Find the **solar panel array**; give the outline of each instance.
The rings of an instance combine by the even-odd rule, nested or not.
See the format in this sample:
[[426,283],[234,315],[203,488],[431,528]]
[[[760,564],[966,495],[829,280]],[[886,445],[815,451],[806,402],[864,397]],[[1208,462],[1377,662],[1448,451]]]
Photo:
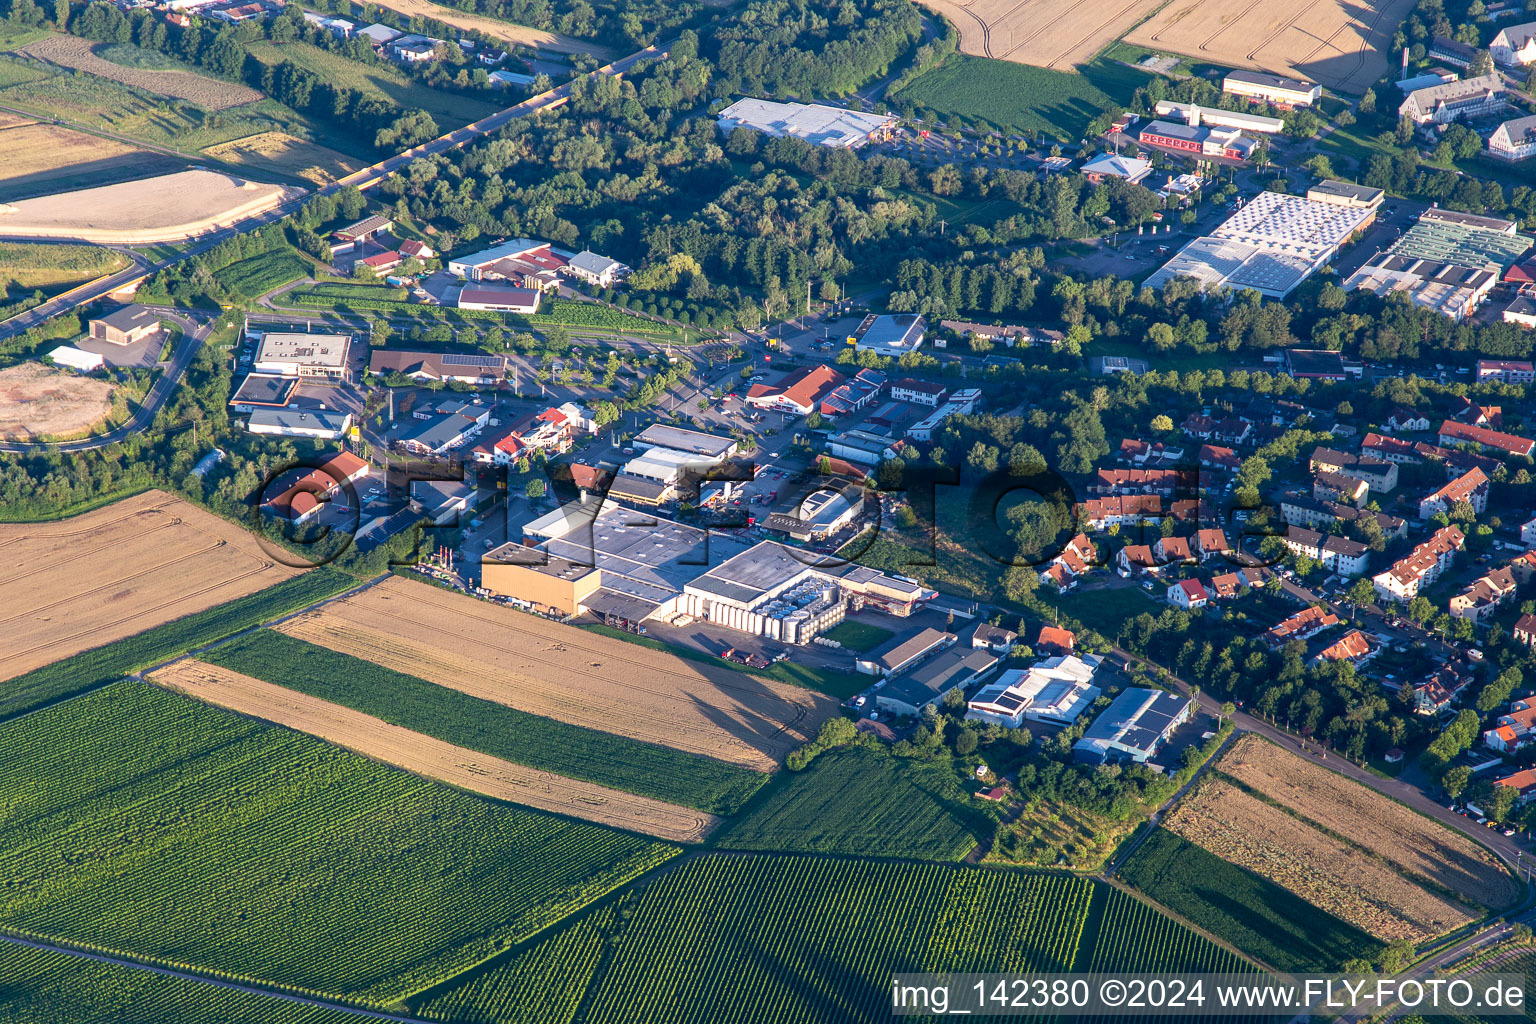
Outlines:
[[466,354],[445,354],[440,359],[441,364],[445,366],[469,366],[491,368],[497,368],[503,366],[503,358],[498,356]]

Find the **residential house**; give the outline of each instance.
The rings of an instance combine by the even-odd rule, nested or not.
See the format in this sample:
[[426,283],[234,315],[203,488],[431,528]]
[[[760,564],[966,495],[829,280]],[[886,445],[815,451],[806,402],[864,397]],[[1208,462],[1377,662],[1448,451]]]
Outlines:
[[1190,579],[1177,582],[1169,586],[1167,593],[1167,598],[1170,603],[1187,610],[1194,610],[1205,607],[1209,603],[1210,595],[1199,581],[1194,579]]
[[1489,44],[1490,55],[1495,62],[1506,67],[1515,68],[1536,64],[1536,21],[1502,27]]
[[1331,661],[1346,661],[1357,666],[1362,665],[1372,659],[1379,651],[1379,646],[1372,643],[1365,633],[1357,629],[1353,629],[1321,649],[1311,660],[1315,663]]
[[1445,569],[1452,564],[1455,554],[1465,547],[1465,536],[1457,526],[1451,525],[1438,530],[1429,539],[1416,546],[1411,553],[1384,572],[1371,577],[1379,598],[1406,603],[1411,601],[1423,587],[1433,583]]
[[1536,647],[1536,614],[1522,615],[1516,622],[1513,628],[1512,636],[1515,641],[1530,647]]
[[1158,495],[1118,495],[1107,497],[1090,499],[1079,504],[1079,520],[1095,530],[1102,530],[1112,526],[1142,525],[1159,521],[1163,516],[1163,499]]
[[1356,455],[1318,446],[1310,456],[1310,468],[1313,473],[1330,472],[1364,481],[1372,491],[1387,492],[1395,489],[1398,482],[1398,468],[1396,463],[1366,455]]
[[1467,501],[1477,514],[1485,512],[1490,481],[1481,469],[1475,467],[1421,500],[1419,504],[1419,519],[1424,520],[1432,519],[1439,513],[1449,513],[1453,506],[1460,501]]
[[1171,536],[1161,538],[1152,545],[1153,551],[1159,562],[1164,565],[1176,565],[1194,563],[1196,559],[1192,551],[1188,538]]
[[1334,472],[1323,471],[1315,474],[1312,492],[1314,498],[1320,501],[1335,501],[1346,502],[1358,505],[1363,504],[1369,494],[1369,486],[1364,480]]
[[1409,432],[1420,431],[1427,431],[1430,427],[1430,419],[1423,413],[1400,407],[1389,414],[1386,424],[1390,429]]
[[1336,615],[1322,607],[1309,606],[1291,615],[1270,629],[1262,636],[1271,647],[1278,648],[1293,639],[1305,640],[1320,631],[1341,622]]
[[1051,562],[1049,566],[1042,575],[1060,590],[1065,591],[1073,586],[1076,578],[1098,565],[1098,555],[1094,544],[1086,534],[1078,533]]
[[1128,545],[1120,549],[1116,556],[1117,564],[1123,576],[1129,576],[1135,573],[1156,573],[1163,568],[1150,546],[1142,545]]
[[1018,639],[1018,633],[1002,627],[983,622],[977,622],[970,632],[969,638],[972,648],[984,649],[1000,656],[1005,656],[1011,652]]
[[1075,643],[1075,636],[1073,631],[1047,624],[1041,627],[1035,646],[1037,651],[1049,655],[1063,655],[1072,653]]
[[1241,460],[1231,448],[1206,444],[1202,444],[1199,450],[1198,459],[1201,468],[1234,472],[1241,468]]
[[1280,538],[1287,548],[1296,553],[1319,562],[1330,571],[1352,577],[1365,573],[1370,550],[1367,545],[1341,537],[1322,534],[1302,527],[1288,526],[1286,533]]
[[1199,529],[1195,535],[1195,545],[1200,561],[1204,562],[1220,555],[1230,554],[1231,550],[1224,532],[1220,529]]
[[1514,599],[1517,587],[1514,574],[1509,567],[1501,567],[1489,571],[1449,600],[1449,613],[1452,617],[1469,619],[1479,625],[1483,624],[1504,604]]
[[1508,712],[1499,716],[1493,728],[1484,732],[1483,739],[1486,746],[1503,754],[1512,755],[1531,743],[1536,743],[1536,703],[1529,699],[1522,699],[1512,703]]
[[595,287],[608,288],[621,281],[630,274],[630,268],[623,263],[587,250],[584,250],[571,258],[566,268],[567,273]]
[[1536,383],[1536,363],[1526,361],[1480,359],[1476,365],[1476,378],[1478,382],[1497,380],[1507,383],[1529,384]]
[[1492,449],[1519,456],[1531,456],[1536,449],[1536,441],[1515,435],[1460,423],[1454,420],[1447,419],[1440,425],[1439,436],[1440,444],[1444,446],[1466,444],[1478,449]]

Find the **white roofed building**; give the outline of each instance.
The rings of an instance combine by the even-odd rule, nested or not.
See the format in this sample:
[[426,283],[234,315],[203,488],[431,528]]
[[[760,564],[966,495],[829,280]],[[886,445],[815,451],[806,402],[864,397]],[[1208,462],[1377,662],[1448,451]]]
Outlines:
[[1102,659],[1095,655],[1062,655],[1046,659],[1027,669],[1010,669],[975,694],[969,702],[966,718],[1017,729],[1027,720],[1069,727],[1100,695],[1101,689],[1091,682]]
[[717,124],[722,133],[727,134],[741,126],[776,137],[794,137],[825,147],[851,149],[888,137],[899,121],[894,116],[856,111],[819,104],[806,104],[747,98],[734,103],[718,113]]

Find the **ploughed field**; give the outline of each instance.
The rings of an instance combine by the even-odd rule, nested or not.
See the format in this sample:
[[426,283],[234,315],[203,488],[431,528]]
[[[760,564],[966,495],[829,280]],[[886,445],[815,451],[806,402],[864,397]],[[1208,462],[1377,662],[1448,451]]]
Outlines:
[[837,712],[836,701],[814,691],[700,663],[578,629],[403,578],[392,579],[279,625],[283,633],[484,699],[544,717],[710,757],[751,769],[773,771],[790,751],[814,735],[821,722]]
[[247,531],[165,492],[152,490],[70,519],[37,524],[0,524],[0,680],[13,678],[36,668],[258,591],[295,575],[298,571],[274,562]]

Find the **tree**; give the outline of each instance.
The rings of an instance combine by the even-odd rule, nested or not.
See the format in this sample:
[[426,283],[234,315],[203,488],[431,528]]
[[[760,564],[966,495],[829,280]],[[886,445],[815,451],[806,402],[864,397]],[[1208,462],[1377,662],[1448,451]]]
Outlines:
[[1372,604],[1375,599],[1375,587],[1368,578],[1361,577],[1351,585],[1346,595],[1356,618],[1360,607]]
[[1174,428],[1174,424],[1170,416],[1165,413],[1161,413],[1153,417],[1149,425],[1151,430],[1158,433],[1166,433],[1171,432]]
[[1490,51],[1486,49],[1480,49],[1472,59],[1468,69],[1468,77],[1476,77],[1489,75],[1493,73],[1495,69],[1493,60]]
[[1458,765],[1447,769],[1441,776],[1440,784],[1445,793],[1453,800],[1457,799],[1465,790],[1471,779],[1471,769],[1464,765]]

